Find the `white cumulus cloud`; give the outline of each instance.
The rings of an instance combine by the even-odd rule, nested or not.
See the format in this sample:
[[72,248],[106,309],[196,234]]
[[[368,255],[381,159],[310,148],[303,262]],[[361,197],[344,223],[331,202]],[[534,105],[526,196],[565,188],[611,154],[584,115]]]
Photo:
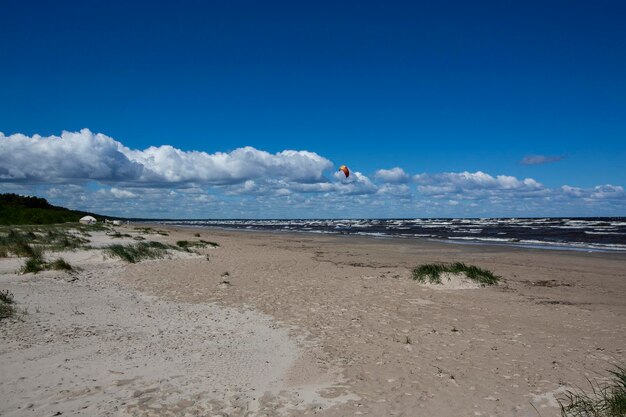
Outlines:
[[113,181],[134,180],[140,178],[144,175],[144,167],[140,164],[129,159],[125,154],[126,150],[122,144],[102,134],[95,134],[85,129],[80,132],[63,132],[61,136],[54,136],[44,137],[37,135],[30,137],[20,134],[6,136],[0,132],[0,180],[7,181],[56,182],[61,183],[72,182],[78,179],[85,180],[104,180]]
[[395,167],[391,169],[380,169],[376,171],[375,176],[376,179],[385,183],[392,183],[396,184],[405,183],[409,181],[410,177],[403,169],[398,167]]
[[505,190],[528,191],[537,191],[543,189],[543,185],[532,178],[521,179],[511,176],[501,175],[493,176],[483,172],[479,171],[472,173],[466,171],[458,173],[450,172],[436,174],[421,174],[414,176],[414,180],[418,185],[418,190],[425,194],[434,194],[475,192]]
[[614,199],[624,197],[625,193],[624,192],[624,188],[620,186],[611,185],[610,183],[605,185],[595,186],[591,194],[591,197],[597,199]]
[[323,172],[333,166],[330,161],[313,152],[288,150],[273,154],[250,147],[239,148],[227,153],[219,152],[212,154],[196,151],[183,151],[168,145],[140,150],[132,150],[110,137],[84,129],[79,132],[63,132],[61,136],[44,137],[37,135],[30,137],[20,134],[6,136],[0,132],[0,180],[6,181],[74,183],[87,180],[106,182],[121,182],[153,185],[179,183],[234,184],[257,178],[279,178],[298,183],[311,183],[323,180]]

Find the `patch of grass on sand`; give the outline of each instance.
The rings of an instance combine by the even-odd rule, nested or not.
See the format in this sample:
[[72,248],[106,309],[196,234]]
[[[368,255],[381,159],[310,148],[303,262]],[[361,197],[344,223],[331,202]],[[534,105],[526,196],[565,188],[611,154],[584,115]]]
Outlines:
[[11,317],[15,314],[14,301],[13,294],[6,290],[0,290],[0,319]]
[[106,254],[112,257],[117,257],[130,263],[135,263],[144,259],[156,259],[165,257],[168,249],[174,248],[159,242],[148,241],[146,242],[139,242],[135,244],[122,245],[118,244],[110,245],[104,249]]
[[427,282],[437,284],[442,284],[441,277],[442,273],[461,274],[465,274],[466,277],[484,286],[497,284],[501,278],[488,270],[471,265],[467,265],[461,262],[447,264],[441,263],[423,264],[413,269],[413,278],[419,282],[423,283]]
[[21,226],[18,228],[0,229],[0,253],[6,255],[13,254],[19,257],[34,257],[36,249],[53,251],[72,250],[80,248],[86,248],[86,244],[90,241],[80,236],[76,233],[81,231],[69,229],[64,226]]
[[14,297],[12,293],[11,293],[7,290],[0,290],[0,302],[2,302],[6,304],[13,304],[14,302]]
[[151,227],[135,227],[134,229],[142,233],[147,234],[156,234],[164,236],[168,236],[170,235],[166,231],[155,229]]
[[566,405],[561,401],[559,401],[562,417],[621,417],[626,416],[626,365],[618,366],[613,370],[609,371],[612,377],[611,382],[600,384],[594,384],[590,382],[591,388],[591,392],[587,393],[583,391],[576,392],[568,391],[565,399]]
[[30,244],[36,236],[32,232],[28,233],[23,233],[15,229],[9,229],[7,233],[0,235],[0,249],[7,254],[12,253],[18,256],[33,256],[33,248]]
[[108,234],[109,237],[114,238],[132,238],[132,236],[128,234],[123,234],[117,231],[113,232],[115,233]]
[[28,258],[20,270],[21,274],[32,273],[36,274],[39,272],[46,270],[54,270],[70,272],[74,271],[74,268],[66,261],[62,258],[58,258],[51,262],[45,262],[41,254]]
[[204,241],[206,240],[192,241],[182,240],[176,242],[176,245],[184,250],[189,251],[191,247],[192,248],[204,248],[208,246],[213,247],[219,247],[219,244],[218,244],[214,242]]
[[58,270],[67,271],[73,271],[74,269],[71,265],[62,258],[57,258],[57,259],[47,264],[46,265],[46,269]]
[[26,260],[20,271],[20,272],[24,274],[29,273],[33,273],[35,274],[46,269],[46,264],[41,257],[31,257]]

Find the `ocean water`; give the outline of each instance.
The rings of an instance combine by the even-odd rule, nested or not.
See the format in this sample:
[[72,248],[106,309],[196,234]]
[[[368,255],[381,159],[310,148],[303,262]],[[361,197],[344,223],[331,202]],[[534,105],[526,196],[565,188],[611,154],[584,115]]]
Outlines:
[[626,251],[626,218],[457,218],[423,219],[370,219],[334,220],[316,219],[282,220],[190,220],[162,221],[163,224],[236,229],[313,233],[358,235],[382,238],[388,237],[412,239],[428,239],[454,243],[504,245],[522,246],[549,249],[561,249],[595,251]]

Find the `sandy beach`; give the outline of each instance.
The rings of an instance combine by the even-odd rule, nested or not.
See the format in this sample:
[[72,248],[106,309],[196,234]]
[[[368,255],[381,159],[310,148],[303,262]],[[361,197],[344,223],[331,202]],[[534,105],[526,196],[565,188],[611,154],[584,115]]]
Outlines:
[[[198,249],[196,254],[173,252],[168,258],[131,264],[104,257],[99,249],[62,254],[81,270],[72,274],[48,271],[37,274],[16,274],[20,260],[0,258],[0,289],[13,292],[18,307],[27,311],[0,322],[0,416],[356,416],[559,416],[558,400],[567,391],[607,377],[606,370],[626,360],[626,254],[509,248],[501,246],[456,245],[420,240],[377,239],[347,236],[249,232],[152,226],[169,233],[145,237],[166,243],[202,239],[218,243],[219,247]],[[422,263],[460,261],[486,268],[503,277],[503,282],[491,288],[421,285],[411,278],[411,269]],[[134,225],[117,228],[121,233],[139,234]]]

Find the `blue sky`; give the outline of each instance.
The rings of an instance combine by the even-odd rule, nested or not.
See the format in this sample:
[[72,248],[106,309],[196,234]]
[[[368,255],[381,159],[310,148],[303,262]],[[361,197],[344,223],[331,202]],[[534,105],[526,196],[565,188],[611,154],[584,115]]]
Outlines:
[[[377,217],[465,216],[626,215],[626,52],[626,3],[618,1],[484,2],[317,2],[187,1],[174,2],[68,1],[41,2],[4,0],[0,20],[0,152],[0,190],[41,195],[58,204],[121,215],[184,217]],[[168,145],[182,152],[184,163],[162,151],[160,161],[137,152]],[[333,175],[340,164],[347,164],[356,174],[346,181]],[[276,166],[298,170],[298,163],[305,163],[302,175],[282,173]],[[215,153],[232,155],[223,166],[216,166]],[[314,156],[282,155],[285,150],[307,151]],[[74,152],[82,144],[104,152]],[[139,164],[142,171],[121,169],[125,163]],[[249,146],[260,154],[231,153]],[[400,168],[405,175],[385,175],[392,168]],[[207,157],[194,160],[192,151],[206,152]],[[227,181],[215,174],[232,171]],[[174,173],[167,166],[188,170]]]

